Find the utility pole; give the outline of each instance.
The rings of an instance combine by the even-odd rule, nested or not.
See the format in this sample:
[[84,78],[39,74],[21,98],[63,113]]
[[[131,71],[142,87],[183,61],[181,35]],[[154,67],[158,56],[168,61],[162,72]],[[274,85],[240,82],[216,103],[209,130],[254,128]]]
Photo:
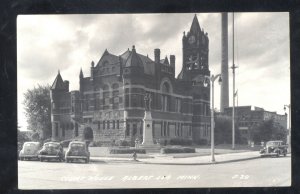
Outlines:
[[233,98],[232,115],[232,149],[235,149],[235,70],[237,67],[235,66],[234,59],[234,12],[232,15],[232,35],[233,33],[232,40],[233,54],[232,61],[233,59],[233,64],[231,68],[232,68],[233,76],[233,90],[232,88],[233,94]]

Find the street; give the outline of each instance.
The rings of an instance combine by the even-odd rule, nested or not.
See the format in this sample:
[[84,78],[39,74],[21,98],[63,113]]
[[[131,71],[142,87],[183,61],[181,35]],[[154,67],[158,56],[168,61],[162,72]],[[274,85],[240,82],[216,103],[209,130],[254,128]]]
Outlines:
[[107,188],[157,188],[210,187],[259,187],[282,186],[290,186],[291,182],[291,158],[289,154],[287,157],[271,158],[259,158],[241,161],[225,163],[199,165],[195,164],[174,165],[166,164],[147,164],[131,161],[101,160],[92,161],[88,164],[82,163],[68,163],[50,162],[28,161],[18,161],[19,183],[19,189],[85,189],[92,188],[96,189]]

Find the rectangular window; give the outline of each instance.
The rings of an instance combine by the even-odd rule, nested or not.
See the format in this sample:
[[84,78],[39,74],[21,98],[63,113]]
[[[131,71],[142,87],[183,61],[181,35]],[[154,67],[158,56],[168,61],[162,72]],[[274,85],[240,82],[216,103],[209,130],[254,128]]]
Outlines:
[[135,136],[137,132],[137,124],[133,124],[133,134],[131,135]]
[[106,127],[106,124],[104,120],[103,122],[103,129],[107,128]]
[[[141,123],[140,128],[140,134],[142,137],[143,133],[143,125]],[[152,126],[153,126],[153,125],[152,124]],[[154,131],[154,130],[153,129],[153,131]]]
[[133,97],[131,99],[132,107],[137,107],[137,95],[134,94],[130,97]]
[[169,123],[166,123],[167,125],[166,124],[167,128],[167,136],[169,137],[170,136]]
[[119,129],[119,120],[117,120],[117,127],[115,128]]
[[181,112],[181,99],[177,98],[175,100],[175,112]]
[[107,121],[107,129],[110,129],[110,121]]
[[100,128],[100,121],[98,121],[98,131]]
[[130,136],[130,125],[128,123],[126,126],[126,130],[125,134],[126,136]]
[[180,132],[180,136],[183,136],[183,132],[182,123],[181,125]]
[[115,120],[113,120],[113,129],[115,129]]

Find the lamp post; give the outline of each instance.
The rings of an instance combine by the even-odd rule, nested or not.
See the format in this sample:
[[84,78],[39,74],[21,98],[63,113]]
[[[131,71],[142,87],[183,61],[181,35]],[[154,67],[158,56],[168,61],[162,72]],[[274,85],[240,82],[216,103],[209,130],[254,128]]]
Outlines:
[[214,82],[218,77],[219,79],[218,81],[220,85],[222,82],[221,74],[216,74],[218,75],[213,75],[210,77],[208,77],[211,83],[211,161],[214,162],[215,162],[214,151]]
[[285,112],[287,107],[289,109],[289,113],[288,118],[289,116],[288,129],[289,127],[288,131],[287,140],[288,148],[288,152],[291,152],[291,108],[290,104],[288,105],[284,105],[284,110]]

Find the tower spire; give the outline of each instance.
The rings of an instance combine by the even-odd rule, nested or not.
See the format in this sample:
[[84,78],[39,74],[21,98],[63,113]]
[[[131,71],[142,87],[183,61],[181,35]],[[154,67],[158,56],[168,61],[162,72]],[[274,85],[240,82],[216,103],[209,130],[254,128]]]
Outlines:
[[80,69],[80,73],[79,77],[82,78],[83,78],[83,75],[82,68]]
[[190,29],[190,33],[196,33],[201,31],[200,25],[198,19],[197,20],[197,16],[195,13],[195,16],[194,16],[192,24]]

